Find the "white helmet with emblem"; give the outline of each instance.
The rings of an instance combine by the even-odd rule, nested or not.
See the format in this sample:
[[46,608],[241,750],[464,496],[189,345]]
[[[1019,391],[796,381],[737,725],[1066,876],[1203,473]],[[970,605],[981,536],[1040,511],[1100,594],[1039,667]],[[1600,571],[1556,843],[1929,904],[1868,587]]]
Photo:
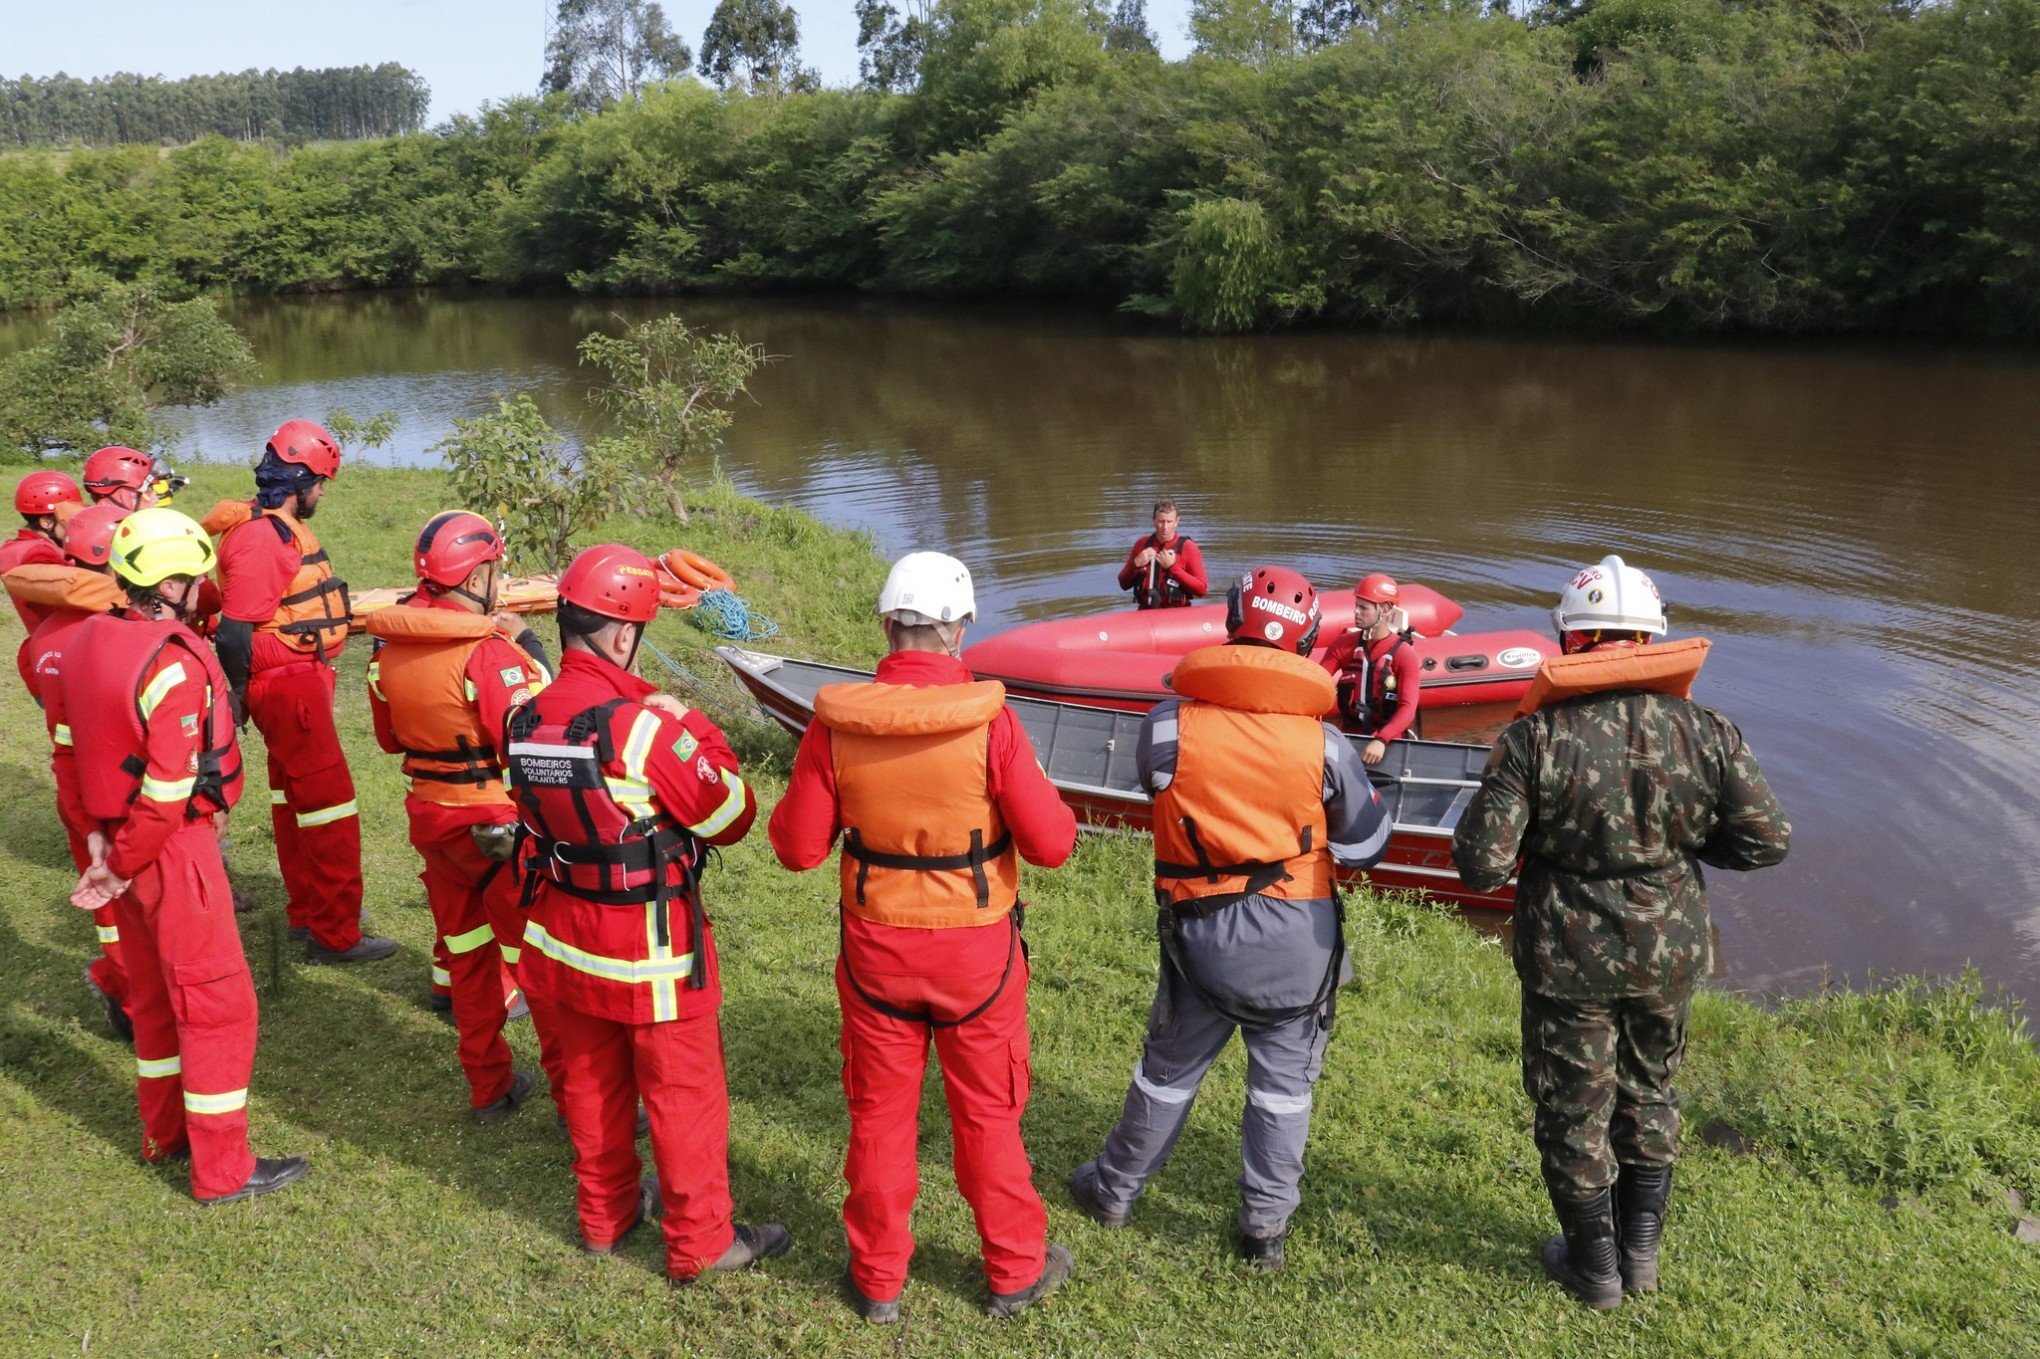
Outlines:
[[1551,616],[1559,633],[1608,631],[1663,636],[1668,629],[1662,598],[1648,574],[1624,563],[1619,556],[1609,555],[1597,564],[1581,569],[1563,589]]
[[971,573],[961,561],[941,553],[922,551],[907,554],[893,564],[878,599],[877,613],[913,627],[975,618],[975,601]]

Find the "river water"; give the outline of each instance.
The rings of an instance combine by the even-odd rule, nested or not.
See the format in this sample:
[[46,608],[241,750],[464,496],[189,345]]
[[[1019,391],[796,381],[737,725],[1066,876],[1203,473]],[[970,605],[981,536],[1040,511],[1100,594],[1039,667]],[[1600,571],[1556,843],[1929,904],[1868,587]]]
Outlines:
[[1158,495],[1175,496],[1217,579],[1261,560],[1282,560],[1335,587],[1375,568],[1437,588],[1467,607],[1461,630],[1548,626],[1546,610],[1569,571],[1612,550],[1655,575],[1676,630],[1716,641],[1698,695],[1741,724],[1796,826],[1790,861],[1763,874],[1713,876],[1726,980],[1752,990],[1799,991],[1835,977],[1977,967],[2026,1000],[2040,998],[2040,577],[2040,354],[1911,346],[1678,345],[1332,333],[1198,340],[1088,316],[1019,308],[955,310],[863,302],[707,301],[614,304],[393,295],[253,303],[237,311],[266,374],[217,408],[182,413],[188,446],[216,457],[244,457],[285,416],[395,410],[401,426],[382,459],[416,463],[457,417],[486,409],[495,393],[530,389],[557,424],[590,425],[572,346],[587,330],[677,307],[692,323],[732,330],[779,357],[754,380],[722,461],[745,490],[874,532],[885,551],[944,547],[974,567],[986,631],[1115,604],[1115,571]]

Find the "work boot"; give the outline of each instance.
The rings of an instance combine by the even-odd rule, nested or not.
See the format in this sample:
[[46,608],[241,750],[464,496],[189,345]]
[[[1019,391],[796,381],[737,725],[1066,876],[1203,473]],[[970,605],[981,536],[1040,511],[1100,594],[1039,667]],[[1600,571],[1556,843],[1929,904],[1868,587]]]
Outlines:
[[1098,1181],[1098,1166],[1095,1160],[1081,1164],[1072,1172],[1069,1182],[1070,1193],[1080,1211],[1100,1226],[1110,1229],[1124,1228],[1130,1222],[1131,1210],[1111,1208],[1103,1202]]
[[433,1012],[450,1015],[453,1009],[453,1001],[451,995],[432,992],[428,994],[427,1009]]
[[896,1324],[900,1319],[900,1299],[896,1298],[886,1301],[875,1300],[863,1293],[847,1270],[841,1282],[853,1309],[866,1322],[879,1325]]
[[507,1006],[505,1016],[505,1023],[512,1023],[528,1019],[531,1013],[528,1003],[520,990],[513,1001]]
[[1619,1268],[1625,1292],[1655,1292],[1658,1287],[1658,1253],[1671,1187],[1673,1166],[1668,1165],[1620,1166],[1616,1190],[1617,1233],[1620,1246]]
[[1280,1272],[1286,1263],[1286,1232],[1270,1236],[1257,1236],[1240,1230],[1236,1239],[1236,1248],[1239,1256],[1261,1270],[1268,1272]]
[[209,1207],[256,1197],[276,1191],[296,1182],[307,1174],[309,1167],[308,1158],[301,1156],[280,1158],[258,1158],[250,1176],[238,1190],[215,1198],[197,1200],[201,1205]]
[[993,1293],[987,1308],[989,1315],[999,1318],[1010,1318],[1027,1309],[1051,1293],[1070,1277],[1074,1263],[1073,1253],[1065,1246],[1051,1243],[1047,1247],[1042,1274],[1031,1286],[1009,1293]]
[[597,1256],[611,1256],[617,1253],[628,1236],[646,1220],[655,1220],[662,1216],[663,1206],[657,1174],[648,1174],[641,1179],[636,1215],[610,1242],[603,1244],[592,1243],[585,1235],[581,1238],[581,1247],[585,1253]]
[[510,1088],[494,1102],[471,1109],[471,1116],[476,1123],[484,1125],[501,1124],[531,1097],[536,1084],[536,1077],[530,1071],[514,1071]]
[[122,1003],[98,984],[88,966],[84,973],[85,983],[102,1005],[110,1026],[121,1040],[132,1046],[134,1039],[133,1024]]
[[[761,1261],[776,1258],[786,1253],[791,1243],[790,1232],[780,1223],[766,1223],[754,1225],[738,1223],[733,1225],[733,1240],[720,1257],[702,1270],[702,1274],[735,1272],[749,1267]],[[698,1276],[686,1277],[669,1276],[669,1285],[683,1288],[693,1283]]]
[[318,965],[373,962],[387,958],[397,952],[399,946],[396,940],[387,937],[364,934],[356,944],[345,950],[330,950],[308,937],[306,941],[305,957],[306,963]]
[[1619,1270],[1612,1188],[1579,1199],[1550,1194],[1563,1234],[1550,1237],[1543,1246],[1542,1261],[1545,1272],[1588,1306],[1600,1310],[1618,1308],[1622,1301],[1622,1280]]

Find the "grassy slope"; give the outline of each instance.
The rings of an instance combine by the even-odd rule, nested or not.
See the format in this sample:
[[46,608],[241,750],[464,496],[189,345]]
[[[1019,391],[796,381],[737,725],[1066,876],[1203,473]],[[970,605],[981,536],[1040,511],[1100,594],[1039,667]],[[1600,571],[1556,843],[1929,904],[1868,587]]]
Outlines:
[[[1826,997],[1769,1013],[1725,996],[1702,999],[1686,1082],[1692,1128],[1726,1116],[1758,1141],[1743,1157],[1691,1142],[1670,1236],[1666,1293],[1606,1317],[1582,1312],[1542,1281],[1531,1254],[1548,1226],[1516,1073],[1515,983],[1496,944],[1408,903],[1357,901],[1353,930],[1361,982],[1346,995],[1317,1105],[1309,1176],[1285,1275],[1261,1278],[1225,1256],[1243,1072],[1236,1047],[1215,1071],[1180,1149],[1127,1232],[1105,1234],[1070,1209],[1061,1178],[1103,1138],[1137,1051],[1154,967],[1142,842],[1090,838],[1066,870],[1030,874],[1036,1088],[1027,1126],[1055,1236],[1076,1248],[1078,1276],[1053,1304],[1010,1326],[980,1316],[974,1230],[949,1178],[938,1085],[929,1087],[921,1241],[904,1330],[863,1329],[836,1300],[843,1111],[836,1081],[832,873],[790,876],[773,864],[760,832],[728,855],[708,888],[727,962],[726,1039],[733,1096],[732,1168],[741,1212],[788,1222],[795,1252],[762,1272],[670,1294],[650,1238],[605,1262],[577,1254],[567,1151],[543,1102],[498,1130],[469,1125],[449,1028],[423,1009],[430,927],[403,832],[397,773],[369,736],[358,645],[344,662],[341,721],[361,787],[370,912],[407,946],[395,960],[354,971],[293,966],[259,786],[236,821],[232,860],[263,908],[242,922],[264,1009],[252,1121],[259,1150],[311,1153],[313,1178],[277,1199],[203,1213],[185,1198],[182,1173],[139,1165],[128,1051],[112,1041],[77,978],[92,938],[86,918],[57,904],[72,877],[51,817],[38,719],[12,680],[0,687],[0,950],[0,1212],[13,1227],[1,1249],[0,1354],[737,1354],[2013,1355],[2040,1348],[2040,1252],[2013,1240],[2006,1188],[2040,1189],[2040,1065],[2018,1031],[1963,992]],[[863,610],[881,574],[864,541],[712,491],[686,541],[732,568],[750,600],[788,625],[787,648],[868,659],[876,641]],[[341,480],[319,521],[338,562],[361,585],[403,580],[409,536],[444,493],[432,473],[363,472]],[[740,740],[770,799],[791,746],[754,726]],[[693,629],[663,621],[654,640],[706,674]],[[211,470],[186,498],[201,509],[240,476]],[[660,546],[681,540],[670,524],[610,529]],[[528,1024],[513,1041],[535,1063]]]

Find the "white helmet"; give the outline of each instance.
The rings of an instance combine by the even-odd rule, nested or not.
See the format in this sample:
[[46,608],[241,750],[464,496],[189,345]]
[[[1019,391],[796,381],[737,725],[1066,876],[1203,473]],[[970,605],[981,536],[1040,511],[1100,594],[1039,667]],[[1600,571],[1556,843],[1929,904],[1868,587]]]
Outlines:
[[907,554],[893,564],[878,599],[877,612],[911,626],[954,622],[975,617],[975,600],[970,570],[960,561],[942,553],[922,551]]
[[1609,555],[1598,564],[1581,569],[1563,589],[1551,616],[1559,633],[1606,631],[1642,633],[1661,637],[1668,630],[1661,596],[1648,574],[1623,562],[1619,556]]

